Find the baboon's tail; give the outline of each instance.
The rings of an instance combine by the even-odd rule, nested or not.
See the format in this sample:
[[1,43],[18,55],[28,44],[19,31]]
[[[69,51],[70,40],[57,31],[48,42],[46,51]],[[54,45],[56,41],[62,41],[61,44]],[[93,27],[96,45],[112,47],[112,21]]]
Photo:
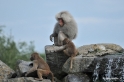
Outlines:
[[54,82],[54,76],[52,72],[50,72],[52,82]]

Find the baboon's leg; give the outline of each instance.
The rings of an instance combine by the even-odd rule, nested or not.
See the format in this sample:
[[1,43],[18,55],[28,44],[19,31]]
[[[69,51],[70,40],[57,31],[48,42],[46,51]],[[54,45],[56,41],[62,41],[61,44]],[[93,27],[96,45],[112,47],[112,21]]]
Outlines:
[[47,70],[37,69],[37,70],[38,79],[35,80],[43,80],[43,77],[41,76],[47,76],[50,72]]
[[36,70],[37,70],[38,65],[38,61],[36,60],[33,61],[33,67],[24,75],[26,76],[30,73],[35,71]]
[[74,56],[71,56],[70,67],[70,69],[72,69],[73,57]]
[[76,50],[73,56],[79,55],[79,53],[77,49]]
[[74,56],[79,55],[79,53],[77,49],[76,48],[76,52]]
[[68,37],[61,31],[60,31],[58,35],[58,45],[61,46],[63,45],[63,40]]
[[68,50],[66,49],[62,51],[68,56],[70,56],[70,54],[68,54]]

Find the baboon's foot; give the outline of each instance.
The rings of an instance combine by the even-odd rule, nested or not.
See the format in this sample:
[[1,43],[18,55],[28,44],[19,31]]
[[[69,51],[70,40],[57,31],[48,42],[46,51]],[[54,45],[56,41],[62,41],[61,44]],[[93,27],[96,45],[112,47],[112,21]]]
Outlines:
[[72,70],[72,67],[70,67],[69,70]]

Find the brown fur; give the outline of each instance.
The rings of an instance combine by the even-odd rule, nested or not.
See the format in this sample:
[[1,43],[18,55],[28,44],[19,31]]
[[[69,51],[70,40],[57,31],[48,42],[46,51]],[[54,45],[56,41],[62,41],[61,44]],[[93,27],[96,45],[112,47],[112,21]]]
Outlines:
[[49,66],[48,65],[43,59],[43,58],[40,57],[38,53],[33,53],[31,56],[30,60],[33,61],[33,67],[24,75],[26,76],[30,73],[36,71],[37,70],[38,79],[36,80],[43,80],[42,76],[48,76],[50,74],[52,77],[52,82],[53,82],[53,78],[54,78],[53,74],[50,70]]
[[75,57],[78,53],[78,52],[73,42],[71,41],[67,38],[66,37],[63,41],[63,44],[67,46],[66,47],[64,51],[63,49],[64,53],[68,56],[71,56],[71,61],[70,66],[71,70],[72,68],[73,57]]

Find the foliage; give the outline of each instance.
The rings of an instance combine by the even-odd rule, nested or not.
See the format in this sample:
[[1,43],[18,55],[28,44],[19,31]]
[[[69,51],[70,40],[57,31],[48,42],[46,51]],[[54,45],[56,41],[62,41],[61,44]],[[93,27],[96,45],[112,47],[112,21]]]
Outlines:
[[[15,66],[17,60],[19,59],[28,61],[31,53],[33,53],[35,48],[33,42],[32,41],[28,44],[25,42],[21,42],[17,43],[14,41],[12,36],[11,35],[8,37],[3,34],[3,28],[4,27],[0,26],[0,60],[2,61],[12,68],[15,69],[16,64]],[[45,60],[45,54],[41,54],[41,55]]]

